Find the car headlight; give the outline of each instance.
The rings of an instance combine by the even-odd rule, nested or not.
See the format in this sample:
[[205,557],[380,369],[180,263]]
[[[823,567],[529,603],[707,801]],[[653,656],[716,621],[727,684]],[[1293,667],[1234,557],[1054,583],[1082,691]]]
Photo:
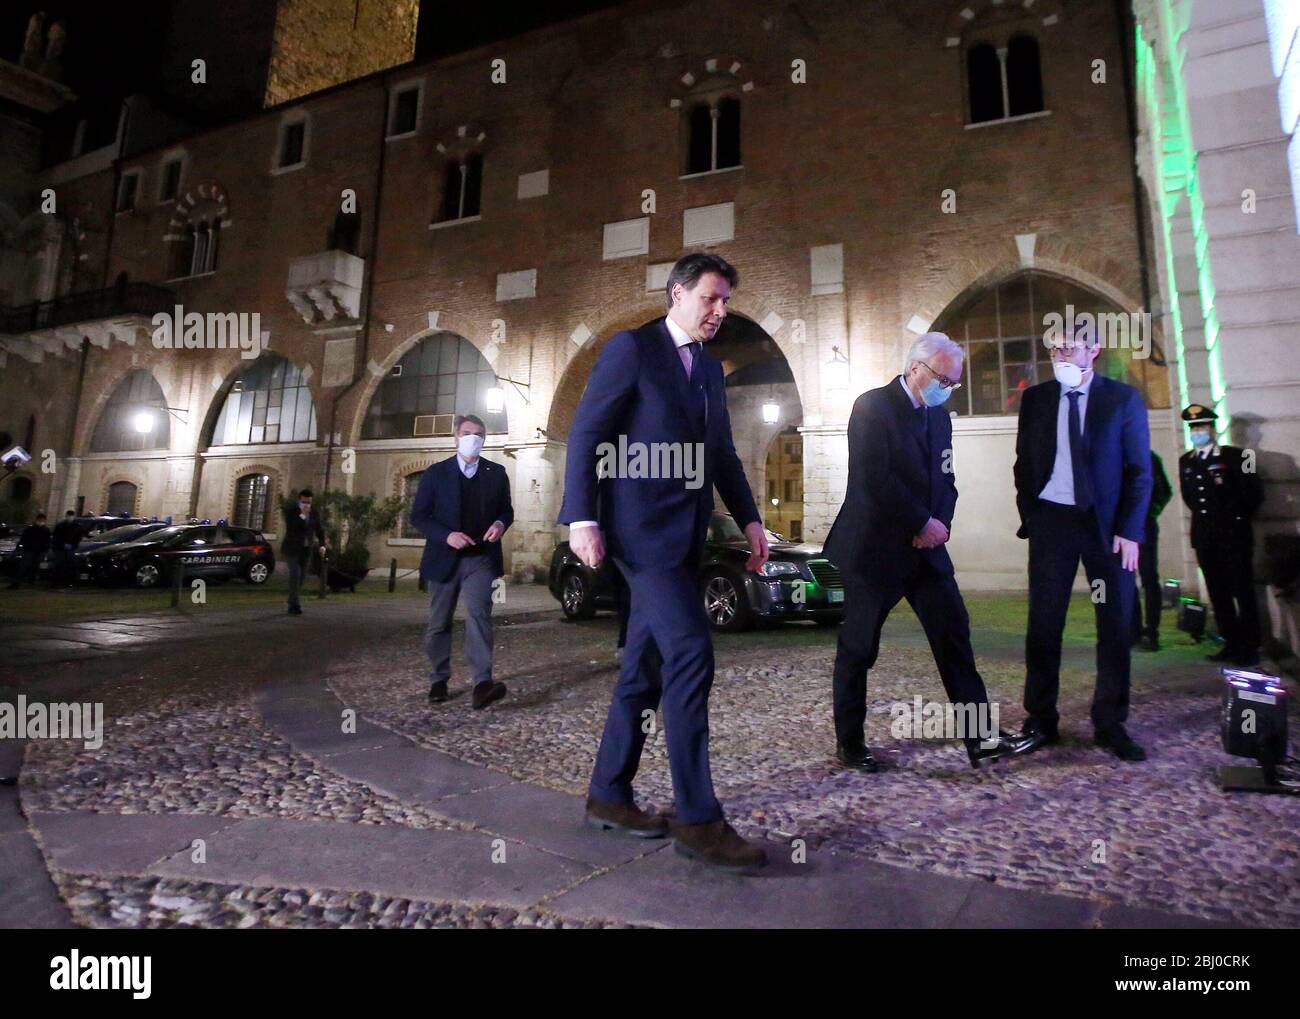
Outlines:
[[760,576],[769,577],[787,575],[799,575],[799,569],[795,563],[787,561],[769,561],[764,563],[758,572]]

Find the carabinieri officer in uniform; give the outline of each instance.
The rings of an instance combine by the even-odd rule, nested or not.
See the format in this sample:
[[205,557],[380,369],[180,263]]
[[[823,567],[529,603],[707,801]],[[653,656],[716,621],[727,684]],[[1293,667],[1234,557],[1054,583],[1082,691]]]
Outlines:
[[1209,656],[1210,660],[1252,667],[1260,662],[1260,627],[1253,572],[1253,517],[1263,499],[1262,487],[1251,452],[1232,446],[1218,444],[1215,436],[1216,411],[1194,403],[1182,411],[1182,420],[1188,424],[1193,448],[1179,458],[1179,477],[1181,496],[1191,512],[1190,539],[1203,574],[1219,631],[1225,642],[1221,650]]

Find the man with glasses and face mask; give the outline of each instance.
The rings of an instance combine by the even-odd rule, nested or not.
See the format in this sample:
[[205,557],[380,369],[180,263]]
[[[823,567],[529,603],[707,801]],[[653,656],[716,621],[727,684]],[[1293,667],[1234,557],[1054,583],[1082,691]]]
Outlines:
[[1047,335],[1055,378],[1025,389],[1020,406],[1014,473],[1021,526],[1016,536],[1029,540],[1029,616],[1026,643],[1025,732],[1039,747],[1059,741],[1057,704],[1062,636],[1074,581],[1081,559],[1094,600],[1098,640],[1096,655],[1097,679],[1091,711],[1096,743],[1127,762],[1145,760],[1145,752],[1126,732],[1130,679],[1131,619],[1136,591],[1134,579],[1152,487],[1147,410],[1137,389],[1097,374],[1094,365],[1103,348],[1094,328],[1080,327]]
[[411,524],[428,538],[419,569],[431,592],[429,624],[426,630],[426,649],[431,665],[430,703],[448,701],[452,622],[458,599],[463,591],[467,609],[465,651],[472,673],[472,708],[481,709],[505,696],[506,685],[492,678],[493,631],[491,618],[493,585],[504,572],[501,538],[514,519],[509,485],[504,466],[479,456],[487,433],[483,421],[472,413],[455,419],[456,454],[424,470],[410,513]]
[[[840,568],[845,588],[845,616],[839,632],[833,676],[833,706],[837,760],[843,765],[868,773],[879,769],[865,741],[867,674],[876,661],[883,624],[898,601],[906,597],[925,629],[948,699],[971,717],[989,719],[986,688],[974,662],[967,615],[946,547],[958,495],[951,463],[951,419],[942,405],[960,385],[964,353],[962,347],[940,332],[918,337],[904,359],[903,372],[884,386],[861,394],[854,404],[848,427],[848,483],[844,502],[824,546],[825,555]],[[1030,750],[1030,741],[993,730],[962,734],[971,765]]]

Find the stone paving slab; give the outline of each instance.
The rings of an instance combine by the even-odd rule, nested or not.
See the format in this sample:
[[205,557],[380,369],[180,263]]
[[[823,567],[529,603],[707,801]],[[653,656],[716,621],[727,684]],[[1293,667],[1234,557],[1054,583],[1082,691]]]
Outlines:
[[[28,832],[0,833],[0,924],[7,928],[70,928],[74,926],[71,916],[47,873],[42,855]],[[0,800],[8,799],[14,790],[0,789]]]
[[[195,864],[185,852],[149,868],[149,874],[245,884],[346,890],[363,889],[379,894],[427,900],[501,904],[523,909],[568,888],[592,872],[589,866],[486,834],[457,831],[421,831],[394,826],[354,825],[340,822],[255,819],[241,821],[209,839],[206,863]],[[494,855],[503,852],[505,860],[494,863]]]
[[520,782],[515,782],[440,800],[429,806],[443,816],[475,824],[487,831],[505,834],[539,848],[601,867],[619,865],[665,848],[666,839],[650,840],[601,832],[583,825],[584,799]]
[[31,825],[38,830],[46,855],[52,865],[63,871],[100,875],[136,875],[144,872],[152,865],[183,851],[188,853],[194,839],[209,840],[222,830],[240,822],[202,814],[108,814],[89,812],[33,812],[30,817]]

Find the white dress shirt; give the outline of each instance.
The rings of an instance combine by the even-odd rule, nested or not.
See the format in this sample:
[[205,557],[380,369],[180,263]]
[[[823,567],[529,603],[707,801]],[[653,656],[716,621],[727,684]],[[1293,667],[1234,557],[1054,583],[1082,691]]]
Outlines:
[[[676,349],[688,378],[690,374],[692,355],[688,347],[690,343],[694,342],[687,332],[670,317],[666,315],[665,322],[668,330],[676,346]],[[596,526],[598,522],[590,520],[573,521],[569,525],[571,531],[576,528],[591,526]],[[706,396],[705,419],[707,423],[708,412]]]
[[1069,402],[1066,393],[1076,391],[1082,394],[1078,401],[1081,435],[1086,434],[1086,409],[1089,391],[1096,371],[1090,371],[1086,380],[1072,391],[1059,383],[1059,398],[1056,433],[1056,455],[1052,473],[1048,481],[1039,494],[1040,499],[1064,505],[1075,505],[1073,470],[1069,438]]

